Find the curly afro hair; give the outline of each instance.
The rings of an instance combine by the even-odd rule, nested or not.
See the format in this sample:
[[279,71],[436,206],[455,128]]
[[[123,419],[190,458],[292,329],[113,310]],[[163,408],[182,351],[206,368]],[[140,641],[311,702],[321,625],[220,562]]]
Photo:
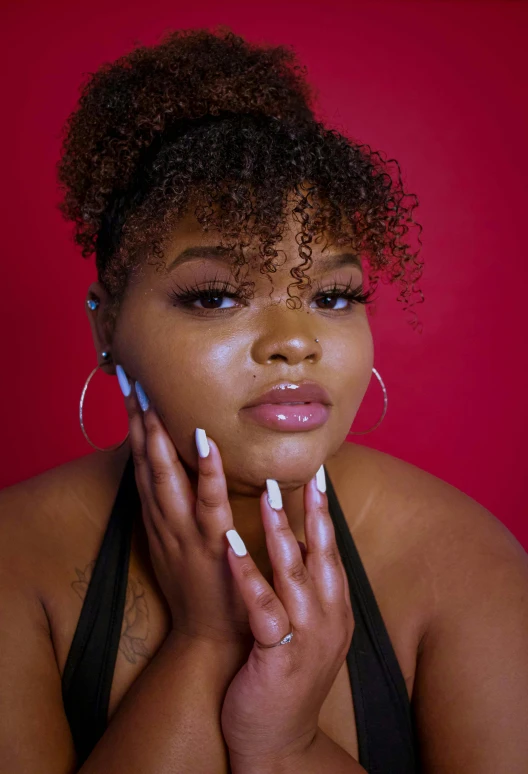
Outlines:
[[[98,277],[111,299],[109,317],[114,320],[131,272],[140,270],[144,259],[164,264],[163,249],[178,221],[192,205],[202,229],[219,231],[219,243],[236,251],[235,267],[245,265],[244,247],[257,243],[263,273],[276,271],[278,251],[274,246],[282,237],[286,219],[286,205],[294,195],[293,217],[301,225],[296,238],[301,263],[290,271],[295,281],[288,287],[288,306],[298,308],[302,302],[289,289],[310,287],[311,245],[329,237],[335,245],[347,245],[366,259],[370,287],[363,303],[375,292],[380,275],[385,283],[399,281],[404,309],[423,301],[423,293],[417,287],[423,265],[405,240],[412,222],[412,212],[419,201],[403,191],[399,164],[393,159],[385,161],[367,145],[359,145],[315,118],[313,90],[305,80],[306,71],[288,46],[255,46],[222,25],[214,30],[171,30],[154,46],[139,46],[113,62],[104,64],[83,84],[78,106],[65,122],[61,157],[57,166],[59,184],[64,196],[58,207],[65,218],[74,222],[74,238],[86,258],[95,252]],[[387,168],[394,160],[398,171],[394,180]],[[421,329],[414,312],[410,324]],[[411,303],[412,292],[419,298]]]

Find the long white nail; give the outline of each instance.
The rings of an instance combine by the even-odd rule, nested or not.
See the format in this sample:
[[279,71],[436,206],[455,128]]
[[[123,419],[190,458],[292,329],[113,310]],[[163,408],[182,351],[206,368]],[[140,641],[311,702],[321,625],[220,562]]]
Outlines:
[[195,433],[195,440],[197,448],[198,453],[201,458],[205,458],[209,455],[210,449],[205,431],[205,430],[200,428],[196,428]]
[[268,501],[270,505],[273,509],[278,510],[282,509],[282,498],[281,494],[280,489],[276,480],[270,479],[266,479],[267,492],[268,496]]
[[140,383],[137,380],[135,383],[135,388],[139,403],[143,411],[146,411],[149,405],[149,400]]
[[324,493],[326,492],[326,478],[325,476],[324,465],[321,465],[316,474],[316,485],[319,492]]
[[124,396],[127,397],[131,394],[131,385],[126,376],[124,369],[120,365],[116,365],[116,372],[119,384],[120,387]]
[[247,550],[243,541],[237,531],[233,529],[226,531],[226,536],[228,540],[231,547],[237,556],[243,556],[247,554]]

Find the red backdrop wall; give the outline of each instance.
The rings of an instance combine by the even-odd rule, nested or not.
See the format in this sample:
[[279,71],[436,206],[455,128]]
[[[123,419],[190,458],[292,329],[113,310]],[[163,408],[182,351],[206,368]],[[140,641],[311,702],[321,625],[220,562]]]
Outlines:
[[[456,486],[495,513],[527,548],[526,455],[528,375],[526,356],[528,274],[523,236],[526,208],[528,112],[526,104],[528,4],[521,2],[289,2],[268,0],[260,5],[236,1],[184,3],[169,1],[97,0],[88,3],[18,0],[3,5],[2,62],[3,95],[2,148],[3,203],[1,332],[2,341],[0,486],[7,486],[91,451],[79,428],[78,405],[83,384],[97,362],[85,313],[85,291],[95,276],[93,261],[84,261],[72,241],[70,228],[58,214],[55,166],[59,154],[61,126],[75,104],[82,75],[129,50],[135,42],[154,43],[165,29],[225,24],[253,41],[292,44],[308,67],[309,77],[319,90],[322,111],[333,125],[401,163],[406,191],[417,194],[421,203],[414,216],[422,226],[425,303],[416,308],[424,326],[422,335],[411,329],[397,299],[397,287],[380,285],[378,311],[371,319],[376,351],[375,364],[388,387],[388,412],[379,430],[355,440],[409,461]],[[86,406],[88,431],[99,446],[114,443],[126,435],[126,418],[117,383],[99,373],[91,384]],[[382,407],[382,392],[374,378],[352,429],[366,429],[376,422]]]

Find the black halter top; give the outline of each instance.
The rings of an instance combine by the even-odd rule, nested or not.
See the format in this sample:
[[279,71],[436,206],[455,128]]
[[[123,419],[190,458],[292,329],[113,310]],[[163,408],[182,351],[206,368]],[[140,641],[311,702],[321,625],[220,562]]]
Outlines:
[[[349,582],[355,627],[347,659],[356,720],[360,764],[371,774],[414,774],[418,772],[418,749],[412,709],[408,696],[405,682],[373,592],[327,471],[325,467],[329,508],[334,524],[338,546]],[[130,455],[125,467],[107,527],[85,597],[62,677],[62,697],[80,765],[84,763],[107,727],[109,698],[121,632],[126,593],[133,522],[141,507],[135,479],[133,460]]]

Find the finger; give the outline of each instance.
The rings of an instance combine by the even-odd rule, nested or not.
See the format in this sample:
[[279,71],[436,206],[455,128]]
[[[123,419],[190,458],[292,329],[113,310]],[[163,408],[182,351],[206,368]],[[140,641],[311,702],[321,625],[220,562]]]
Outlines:
[[180,460],[173,442],[153,405],[151,403],[143,414],[143,418],[146,436],[145,443],[151,489],[157,510],[171,534],[185,541],[195,535],[197,530],[194,514],[196,498],[186,472]]
[[[282,504],[280,490],[276,481],[267,479],[267,491],[262,494],[260,502],[268,554],[273,570],[274,587],[286,610],[291,621],[298,626],[313,620],[314,613],[320,608],[315,588],[303,558],[299,544],[292,531]],[[277,507],[270,505],[270,493],[272,501]]]
[[[325,491],[319,491],[317,484],[317,476],[314,476],[305,487],[304,493],[305,515],[305,533],[307,545],[307,553],[306,564],[311,576],[319,598],[324,609],[343,604],[345,599],[344,576],[344,570],[335,537],[335,532],[332,520],[328,510],[328,503]],[[324,479],[324,469],[322,465],[318,475],[321,488],[326,489],[326,483]]]
[[[151,521],[159,536],[166,535],[168,529],[175,538],[186,539],[196,527],[194,519],[194,505],[195,497],[186,473],[179,459],[173,443],[157,412],[138,383],[134,382],[130,384],[130,394],[125,396],[125,403],[129,414],[130,442],[135,464],[136,480],[142,503],[146,505],[144,516]],[[122,385],[124,370],[119,381]]]
[[143,418],[143,414],[132,385],[123,372],[119,380],[124,395],[124,399],[129,421],[129,442],[133,459],[135,476],[138,491],[144,510],[152,510],[155,506],[151,484],[146,448],[146,436]]
[[116,370],[120,387],[124,396],[124,401],[129,421],[129,433],[128,437],[134,464],[134,473],[136,485],[141,504],[141,515],[147,534],[150,548],[157,551],[163,543],[163,538],[156,520],[153,519],[153,515],[157,508],[152,491],[146,451],[146,436],[141,408],[131,381],[127,377],[123,368],[117,364]]
[[229,545],[228,550],[228,561],[236,583],[247,609],[250,626],[256,641],[265,646],[277,643],[290,631],[291,626],[289,617],[281,601],[273,589],[263,576],[252,559],[239,535],[235,530],[231,529],[225,534]]
[[223,553],[225,546],[223,535],[233,527],[233,518],[228,496],[227,485],[220,453],[217,445],[212,439],[208,438],[202,429],[196,429],[195,436],[198,453],[198,474],[196,509],[196,521],[199,529],[203,536],[218,545],[218,549]]

